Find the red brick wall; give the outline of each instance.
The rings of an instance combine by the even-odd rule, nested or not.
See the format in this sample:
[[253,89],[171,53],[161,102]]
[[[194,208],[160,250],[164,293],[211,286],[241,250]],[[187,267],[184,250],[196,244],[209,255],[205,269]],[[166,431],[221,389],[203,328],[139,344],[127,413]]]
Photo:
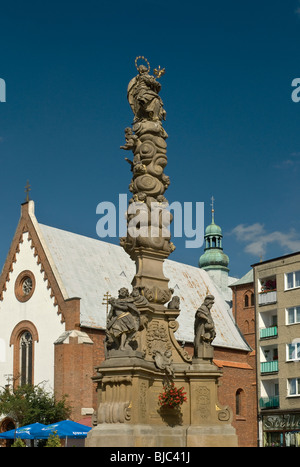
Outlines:
[[[87,332],[94,343],[94,348],[92,368],[92,376],[96,376],[95,368],[99,366],[101,362],[105,359],[104,347],[105,331],[96,329],[84,329],[85,332]],[[94,409],[98,408],[97,407],[97,393],[96,391],[97,385],[90,380],[90,385],[92,393],[93,405]]]
[[[242,372],[239,376],[242,383],[241,388],[246,391],[247,396],[245,401],[244,408],[248,421],[247,424],[249,427],[246,433],[242,433],[241,438],[242,442],[246,443],[250,442],[251,430],[253,443],[248,446],[257,446],[257,440],[258,436],[257,427],[257,398],[256,375],[256,346],[255,323],[254,290],[254,285],[251,283],[232,287],[233,295],[233,305],[232,309],[233,315],[238,326],[246,341],[252,350],[247,356],[247,361],[253,369],[247,377],[247,372]],[[238,425],[242,428],[244,421],[239,417],[237,417],[237,427]],[[226,370],[226,380],[230,379],[231,375]],[[247,295],[248,299],[244,299]],[[246,446],[247,444],[242,444]]]
[[[251,294],[254,294],[254,288],[253,284],[247,284],[241,285],[231,288],[233,289],[233,315],[239,328],[241,331],[244,337],[252,349],[255,349],[255,309],[254,305],[255,304],[251,305]],[[246,306],[245,301],[246,295],[248,298],[248,306]]]
[[[230,406],[233,411],[233,426],[235,427],[239,440],[239,447],[253,447],[257,446],[257,419],[256,388],[255,357],[250,354],[235,351],[231,351],[219,348],[215,350],[215,354],[216,364],[220,365],[219,361],[223,362],[222,366],[223,374],[222,378],[220,379],[219,398],[221,404]],[[238,414],[237,412],[236,401],[238,392],[240,392],[240,409]],[[232,366],[232,362],[241,366]]]
[[68,400],[73,408],[72,413],[72,418],[76,421],[82,419],[81,408],[90,408],[94,407],[92,387],[93,355],[94,344],[78,343],[78,338],[70,338],[68,343],[55,344],[55,348],[54,383],[55,393],[58,398],[65,394],[69,395]]

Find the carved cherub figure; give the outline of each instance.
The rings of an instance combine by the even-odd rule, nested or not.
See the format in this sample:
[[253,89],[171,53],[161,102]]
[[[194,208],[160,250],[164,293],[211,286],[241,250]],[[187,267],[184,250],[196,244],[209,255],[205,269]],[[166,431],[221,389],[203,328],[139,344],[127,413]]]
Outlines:
[[173,362],[172,357],[172,353],[171,349],[167,349],[165,352],[159,351],[161,350],[156,350],[154,356],[155,363],[158,368],[165,371],[168,376],[174,377],[174,371],[172,363]]
[[133,297],[135,305],[148,305],[149,303],[147,299],[142,295],[139,287],[135,286],[134,288],[133,286],[133,290],[131,294],[131,297]]
[[173,296],[171,300],[168,304],[168,309],[179,309],[180,307],[180,298],[177,296]]
[[126,127],[128,128],[125,128],[125,138],[126,142],[124,146],[120,146],[120,148],[125,150],[129,150],[135,147],[137,142],[138,137],[135,135],[130,127]]

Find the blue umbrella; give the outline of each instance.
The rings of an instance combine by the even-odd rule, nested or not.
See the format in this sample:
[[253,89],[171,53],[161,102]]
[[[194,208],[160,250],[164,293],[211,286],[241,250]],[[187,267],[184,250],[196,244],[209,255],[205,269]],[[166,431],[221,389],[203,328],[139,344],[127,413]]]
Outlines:
[[43,426],[39,431],[35,433],[35,439],[46,439],[52,434],[57,434],[61,438],[74,438],[81,439],[86,437],[91,428],[85,425],[80,424],[70,420],[65,420],[49,425]]
[[45,427],[46,425],[39,423],[34,423],[32,424],[20,427],[16,429],[10,430],[6,432],[0,433],[0,439],[12,439],[16,438],[27,439],[35,439],[35,434]]

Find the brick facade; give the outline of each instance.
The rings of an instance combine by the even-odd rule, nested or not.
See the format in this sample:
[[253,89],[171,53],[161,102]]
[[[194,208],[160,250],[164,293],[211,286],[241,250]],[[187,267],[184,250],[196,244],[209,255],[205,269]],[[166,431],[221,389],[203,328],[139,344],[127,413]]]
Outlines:
[[[224,390],[224,396],[228,401],[230,397],[230,384],[227,389],[228,381],[231,383],[237,378],[236,388],[240,383],[240,387],[243,391],[241,399],[241,414],[236,416],[235,426],[240,434],[240,441],[242,446],[257,446],[258,434],[257,409],[257,392],[256,369],[256,346],[254,292],[254,286],[253,282],[249,282],[243,284],[232,286],[233,297],[232,312],[237,325],[252,351],[248,354],[244,356],[245,361],[251,367],[251,371],[239,370],[237,376],[233,377],[231,369],[226,368],[226,379],[224,374],[224,388],[222,392],[222,398]],[[245,431],[243,427],[246,427]]]
[[55,394],[59,398],[65,394],[69,395],[69,401],[73,409],[72,414],[75,420],[79,420],[83,416],[82,409],[90,409],[94,407],[93,395],[91,385],[91,371],[93,367],[93,352],[94,344],[90,343],[79,343],[79,337],[70,337],[68,343],[64,343],[56,344],[54,349],[55,355],[54,380]]

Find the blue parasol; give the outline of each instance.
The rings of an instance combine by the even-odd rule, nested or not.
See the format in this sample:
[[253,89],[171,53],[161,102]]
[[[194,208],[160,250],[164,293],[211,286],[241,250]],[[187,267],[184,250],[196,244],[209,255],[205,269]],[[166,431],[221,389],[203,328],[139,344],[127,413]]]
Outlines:
[[88,432],[93,428],[78,423],[70,420],[65,420],[49,425],[43,426],[39,431],[35,433],[35,439],[47,439],[50,435],[55,433],[60,438],[74,438],[81,439],[86,437]]
[[16,438],[25,439],[36,439],[35,434],[47,425],[45,425],[37,422],[32,424],[20,427],[16,429],[10,430],[6,432],[0,433],[0,439],[12,439]]

